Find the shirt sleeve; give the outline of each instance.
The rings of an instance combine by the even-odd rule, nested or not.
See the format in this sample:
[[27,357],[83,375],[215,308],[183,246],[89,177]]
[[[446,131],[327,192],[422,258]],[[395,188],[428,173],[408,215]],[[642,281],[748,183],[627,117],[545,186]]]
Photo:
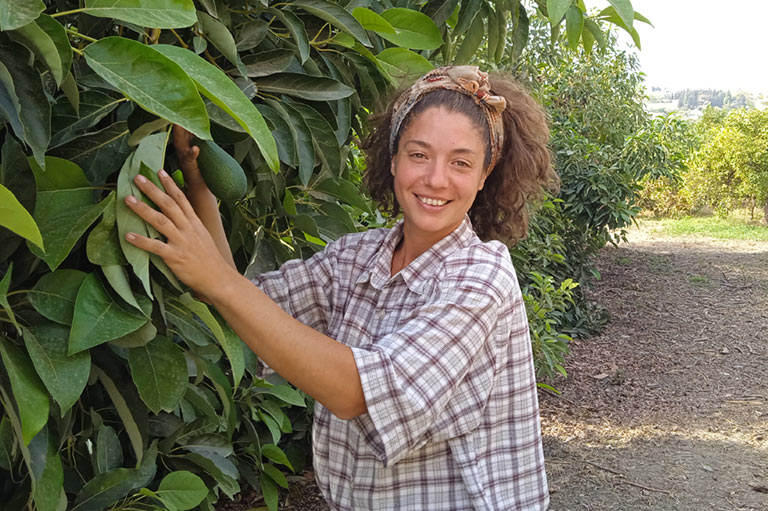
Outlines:
[[[379,460],[389,467],[426,442],[436,429],[451,429],[457,435],[477,426],[492,387],[495,342],[494,335],[502,306],[513,286],[514,273],[508,274],[496,264],[474,264],[441,282],[435,297],[414,311],[398,330],[380,339],[373,347],[352,348],[361,379],[368,411],[362,418],[372,429],[362,424],[363,434]],[[445,411],[453,397],[450,409]]]
[[318,331],[325,333],[329,323],[332,304],[333,270],[336,253],[336,243],[331,243],[322,251],[315,254],[307,260],[296,259],[287,261],[277,270],[252,277],[251,281],[257,286],[285,311],[296,319]]

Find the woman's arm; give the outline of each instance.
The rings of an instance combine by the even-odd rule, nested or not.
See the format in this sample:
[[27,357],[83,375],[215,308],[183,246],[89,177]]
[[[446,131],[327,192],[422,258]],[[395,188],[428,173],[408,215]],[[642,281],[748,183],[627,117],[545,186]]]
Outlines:
[[294,319],[228,263],[207,227],[196,214],[190,202],[167,174],[161,171],[159,175],[167,193],[163,192],[140,175],[136,177],[136,183],[140,190],[162,209],[160,213],[130,195],[125,201],[132,210],[166,237],[166,242],[128,233],[125,238],[136,246],[161,257],[179,278],[197,292],[206,296],[245,343],[267,364],[282,376],[325,406],[340,419],[351,419],[367,411],[360,378],[351,349]]
[[235,264],[223,226],[216,197],[212,194],[202,177],[197,162],[199,147],[191,145],[194,135],[177,124],[173,126],[173,143],[184,177],[187,190],[187,197],[195,212],[212,237],[219,251],[229,265],[235,268]]

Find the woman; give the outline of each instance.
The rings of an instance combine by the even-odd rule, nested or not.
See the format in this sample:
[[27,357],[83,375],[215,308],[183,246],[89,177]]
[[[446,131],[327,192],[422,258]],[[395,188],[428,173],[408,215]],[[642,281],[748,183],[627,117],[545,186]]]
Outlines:
[[546,509],[548,502],[533,366],[524,304],[506,246],[496,241],[480,241],[495,236],[515,241],[524,235],[527,225],[526,200],[555,181],[546,146],[548,131],[545,114],[531,98],[511,82],[488,83],[487,75],[472,66],[436,68],[403,93],[364,145],[369,158],[366,180],[373,197],[404,218],[395,227],[347,235],[306,261],[293,260],[251,282],[236,271],[214,199],[201,180],[188,134],[176,131],[173,138],[187,179],[189,200],[165,173],[160,174],[168,196],[137,175],[137,186],[161,207],[162,214],[130,196],[127,204],[168,239],[164,242],[128,233],[130,243],[162,257],[179,278],[210,301],[244,341],[267,365],[316,400],[313,434],[314,463],[318,484],[333,510],[459,510]]

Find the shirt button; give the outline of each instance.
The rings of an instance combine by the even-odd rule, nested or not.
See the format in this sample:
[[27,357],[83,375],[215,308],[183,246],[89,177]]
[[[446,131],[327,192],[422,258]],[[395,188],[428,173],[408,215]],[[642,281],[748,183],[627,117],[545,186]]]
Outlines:
[[377,316],[382,317],[382,318],[386,315],[386,311],[383,309],[378,309],[376,312]]

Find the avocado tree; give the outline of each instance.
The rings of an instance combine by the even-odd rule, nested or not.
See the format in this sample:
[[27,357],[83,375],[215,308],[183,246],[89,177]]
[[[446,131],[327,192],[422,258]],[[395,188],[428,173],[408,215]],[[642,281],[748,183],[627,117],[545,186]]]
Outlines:
[[[309,256],[342,234],[384,224],[374,205],[359,190],[361,163],[354,139],[365,132],[365,117],[402,81],[442,63],[465,63],[483,43],[493,48],[494,63],[519,54],[528,41],[528,6],[517,0],[431,0],[423,4],[302,0],[281,3],[209,0],[63,0],[55,2],[0,0],[0,436],[0,499],[7,509],[33,508],[40,510],[126,508],[212,509],[219,498],[235,496],[245,485],[260,490],[269,508],[277,508],[278,488],[288,485],[282,470],[300,470],[305,462],[312,400],[277,377],[262,379],[257,360],[216,313],[186,290],[160,260],[124,242],[126,231],[158,235],[127,210],[122,199],[139,193],[132,180],[139,172],[151,178],[158,169],[177,170],[169,140],[171,124],[180,125],[235,159],[213,158],[213,166],[242,168],[246,177],[245,196],[223,183],[221,210],[236,263],[246,275],[271,270],[291,258]],[[535,3],[557,33],[564,24],[571,44],[600,38],[589,20],[606,19],[630,31],[635,14],[628,0],[616,0],[603,12],[589,16],[582,1],[551,1]],[[509,31],[513,45],[501,44]]]

